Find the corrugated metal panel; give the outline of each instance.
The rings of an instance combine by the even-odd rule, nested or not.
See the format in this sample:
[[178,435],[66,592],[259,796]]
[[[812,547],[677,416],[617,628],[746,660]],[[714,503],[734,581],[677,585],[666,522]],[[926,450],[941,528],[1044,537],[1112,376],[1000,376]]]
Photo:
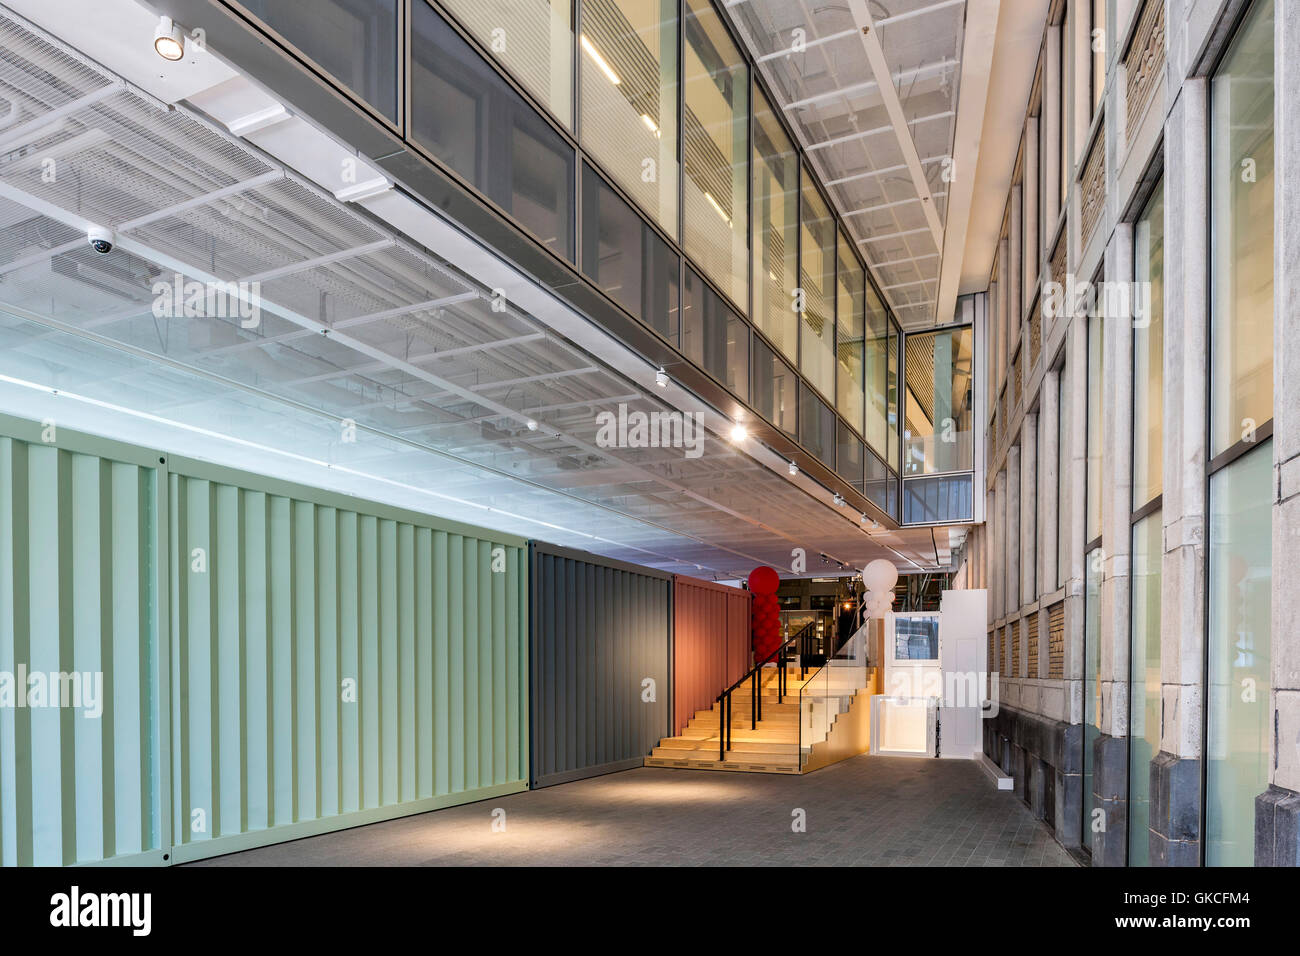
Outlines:
[[[118,460],[67,446],[69,435],[47,428],[43,444],[39,426],[5,420],[2,427],[32,440],[0,436],[0,671],[6,672],[0,690],[0,863],[7,865],[60,865],[140,855],[145,862],[162,862],[165,817],[159,767],[160,685],[157,618],[156,474],[144,459]],[[81,676],[66,685],[48,679],[51,673]],[[42,684],[50,693],[35,696]]]
[[532,541],[531,657],[532,661],[532,781],[538,787],[636,766],[670,730],[671,575]]
[[747,591],[684,576],[674,578],[673,690],[674,712],[674,734],[679,733],[697,711],[711,708],[718,694],[748,670],[751,662],[751,594]]
[[177,860],[213,854],[479,799],[526,787],[526,574],[521,541],[495,542],[460,526],[432,522],[421,516],[218,469],[172,463],[170,506],[172,569],[174,796]]

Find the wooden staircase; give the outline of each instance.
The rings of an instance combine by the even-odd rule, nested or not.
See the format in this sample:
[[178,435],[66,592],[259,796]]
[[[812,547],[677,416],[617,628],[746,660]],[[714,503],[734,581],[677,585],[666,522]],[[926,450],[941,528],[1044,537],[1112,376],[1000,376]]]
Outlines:
[[803,684],[798,667],[787,668],[786,693],[783,702],[777,703],[777,667],[763,667],[759,691],[762,701],[762,720],[751,730],[752,694],[748,681],[732,694],[731,749],[719,761],[720,708],[716,702],[710,710],[698,710],[679,736],[664,738],[645,760],[645,766],[775,773],[800,773],[799,691]]

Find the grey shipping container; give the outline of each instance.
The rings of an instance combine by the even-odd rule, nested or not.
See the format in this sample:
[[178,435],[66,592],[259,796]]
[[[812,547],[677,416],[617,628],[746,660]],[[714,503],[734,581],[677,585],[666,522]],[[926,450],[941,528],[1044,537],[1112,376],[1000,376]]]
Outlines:
[[531,738],[531,781],[534,788],[639,766],[656,744],[671,732],[672,575],[539,542],[530,542]]

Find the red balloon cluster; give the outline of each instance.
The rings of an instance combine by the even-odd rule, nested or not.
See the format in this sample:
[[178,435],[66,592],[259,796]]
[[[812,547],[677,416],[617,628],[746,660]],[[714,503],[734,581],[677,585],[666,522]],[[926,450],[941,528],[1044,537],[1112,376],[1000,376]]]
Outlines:
[[781,641],[780,614],[776,594],[780,581],[777,572],[770,567],[762,566],[752,571],[748,578],[749,589],[753,595],[752,604],[752,638],[756,661],[760,661],[776,651]]

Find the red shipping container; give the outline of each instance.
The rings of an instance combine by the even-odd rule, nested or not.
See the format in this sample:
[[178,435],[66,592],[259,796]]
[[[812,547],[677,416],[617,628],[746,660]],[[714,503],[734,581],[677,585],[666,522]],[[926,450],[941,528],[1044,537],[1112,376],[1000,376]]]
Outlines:
[[748,670],[752,661],[750,634],[751,594],[747,591],[677,574],[674,578],[674,607],[673,668],[674,678],[673,733],[678,735],[697,710],[710,710],[719,694]]

